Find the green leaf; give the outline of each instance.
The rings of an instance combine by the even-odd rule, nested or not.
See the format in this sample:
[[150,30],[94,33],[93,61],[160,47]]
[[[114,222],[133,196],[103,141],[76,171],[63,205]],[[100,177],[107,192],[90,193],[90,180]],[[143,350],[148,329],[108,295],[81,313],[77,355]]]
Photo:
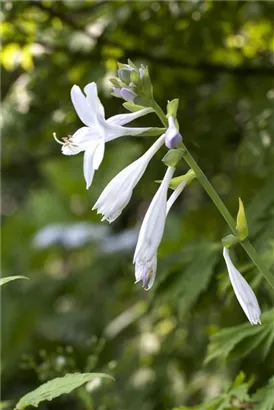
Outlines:
[[61,395],[71,393],[75,389],[88,382],[96,378],[108,378],[114,380],[112,377],[106,374],[98,373],[71,373],[73,374],[68,374],[63,377],[59,377],[49,381],[31,392],[22,397],[17,404],[14,410],[23,410],[28,406],[32,406],[37,407],[39,403],[45,401],[45,400],[50,401],[55,398]]
[[29,278],[24,276],[16,275],[18,276],[13,276],[5,277],[0,279],[0,286],[1,286],[11,281],[13,281],[19,279],[25,279],[29,280]]
[[236,229],[239,234],[239,236],[240,240],[244,240],[248,235],[248,227],[245,212],[243,203],[240,197],[239,200],[239,208],[237,216],[237,220]]
[[269,381],[268,385],[256,391],[256,392],[252,397],[252,402],[256,403],[255,407],[252,407],[253,410],[273,410],[274,408],[274,377],[272,377]]
[[266,312],[262,315],[262,325],[258,326],[252,326],[248,323],[241,325],[221,330],[212,336],[208,348],[206,363],[216,358],[220,357],[224,359],[238,350],[238,357],[243,356],[247,354],[265,340],[268,340],[268,346],[269,344],[269,335],[272,335],[272,343],[274,340],[273,323],[274,315],[274,311],[273,310]]

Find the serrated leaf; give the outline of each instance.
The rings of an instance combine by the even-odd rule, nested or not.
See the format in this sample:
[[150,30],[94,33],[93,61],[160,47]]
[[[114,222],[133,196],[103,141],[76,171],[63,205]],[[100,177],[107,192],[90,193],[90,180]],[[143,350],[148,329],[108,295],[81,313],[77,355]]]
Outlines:
[[268,385],[258,390],[257,391],[252,397],[252,405],[255,401],[256,404],[255,407],[252,407],[253,410],[273,410],[274,408],[274,377],[272,377],[269,381]]
[[18,275],[17,276],[13,276],[5,277],[0,279],[0,286],[1,286],[11,281],[13,281],[19,279],[25,279],[29,280],[29,278],[24,276]]
[[64,377],[59,377],[49,381],[43,384],[36,389],[22,397],[17,404],[14,410],[23,410],[28,406],[32,406],[37,407],[39,403],[45,401],[45,400],[50,401],[55,398],[59,397],[61,395],[71,393],[75,389],[88,382],[96,378],[108,378],[114,380],[111,376],[101,373],[74,373],[65,375]]
[[221,330],[212,336],[209,343],[207,356],[205,362],[207,363],[212,360],[219,357],[226,358],[231,355],[240,344],[244,342],[248,344],[238,352],[238,357],[243,356],[247,354],[265,340],[271,334],[273,334],[272,342],[274,338],[273,325],[274,311],[272,310],[268,312],[265,312],[262,316],[262,325],[258,326],[252,326],[248,323],[241,325]]

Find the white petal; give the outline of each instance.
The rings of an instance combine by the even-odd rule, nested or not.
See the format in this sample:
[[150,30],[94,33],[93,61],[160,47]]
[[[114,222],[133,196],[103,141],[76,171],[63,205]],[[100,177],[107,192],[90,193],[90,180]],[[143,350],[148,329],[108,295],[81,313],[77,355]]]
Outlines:
[[[111,223],[119,216],[130,200],[134,188],[143,175],[151,158],[158,150],[162,145],[164,141],[164,136],[161,136],[150,148],[145,154],[125,168],[113,178],[105,188],[92,209],[97,209],[97,212],[103,215],[103,219],[107,220]],[[94,158],[94,167],[95,165],[95,156]]]
[[186,185],[188,180],[184,180],[186,181],[181,182],[171,195],[168,200],[167,203],[166,214],[168,214],[171,208],[176,200],[182,192],[184,189]]
[[61,149],[61,150],[63,154],[68,156],[75,155],[82,151],[82,148],[69,142],[65,143],[64,143]]
[[95,115],[99,114],[105,117],[104,107],[103,106],[98,96],[97,86],[95,82],[91,82],[93,83],[89,83],[84,89],[85,92],[87,96],[87,100],[94,114]]
[[89,144],[93,141],[96,141],[98,138],[98,132],[92,128],[88,127],[82,127],[79,129],[71,136],[70,141],[74,144],[79,145],[84,150],[86,149],[88,144]]
[[122,136],[129,135],[139,135],[151,129],[151,127],[139,128],[135,128],[125,127],[117,125],[111,124],[106,121],[106,123],[104,126],[105,129],[107,134],[106,137],[106,142],[113,140]]
[[150,205],[146,214],[141,227],[137,244],[134,256],[134,263],[138,260],[146,262],[152,259],[153,255],[157,254],[157,249],[159,245],[163,235],[165,225],[166,213],[166,202],[168,187],[173,174],[176,169],[172,167],[168,167],[165,175],[163,180]]
[[90,186],[92,182],[95,170],[93,165],[94,149],[96,147],[92,147],[88,149],[87,149],[84,154],[83,168],[84,176],[86,183],[86,188],[87,190]]
[[119,114],[111,117],[107,119],[107,122],[110,124],[119,125],[123,125],[128,123],[147,114],[154,111],[153,110],[152,108],[145,108],[135,112],[131,113]]
[[84,124],[90,126],[94,124],[94,120],[92,112],[87,100],[79,87],[80,86],[74,85],[71,90],[71,99],[75,109],[79,117]]
[[256,297],[253,291],[245,279],[235,267],[231,261],[228,248],[223,248],[223,254],[227,267],[231,283],[237,298],[248,319],[252,325],[260,323],[260,317],[261,313],[259,305]]
[[95,149],[94,154],[93,165],[95,170],[99,170],[98,169],[102,161],[104,156],[105,146],[104,140],[101,138],[98,143]]

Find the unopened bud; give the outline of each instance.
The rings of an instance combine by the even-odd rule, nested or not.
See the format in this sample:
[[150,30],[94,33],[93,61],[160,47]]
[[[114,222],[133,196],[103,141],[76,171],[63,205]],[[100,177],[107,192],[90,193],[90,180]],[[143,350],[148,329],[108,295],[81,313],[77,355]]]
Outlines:
[[114,96],[119,98],[123,98],[121,94],[121,90],[119,88],[115,87],[113,87],[112,90],[112,92]]
[[122,98],[126,101],[130,102],[134,102],[135,97],[136,99],[137,94],[131,90],[130,90],[126,88],[122,88],[120,91]]
[[145,72],[143,68],[139,68],[139,72],[141,80],[144,76],[145,74]]
[[123,69],[118,69],[118,75],[121,80],[125,83],[128,84],[130,82],[131,70],[126,68],[121,68]]
[[182,137],[175,125],[174,117],[170,116],[169,116],[168,120],[169,126],[166,132],[165,137],[165,144],[168,149],[170,149],[177,148],[182,141]]

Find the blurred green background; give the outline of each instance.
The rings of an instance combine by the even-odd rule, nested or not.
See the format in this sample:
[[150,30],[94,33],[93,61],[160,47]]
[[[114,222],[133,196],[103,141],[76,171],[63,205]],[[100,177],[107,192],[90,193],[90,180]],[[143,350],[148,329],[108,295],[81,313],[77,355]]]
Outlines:
[[[82,154],[72,157],[63,156],[51,133],[56,132],[59,138],[73,134],[81,125],[70,100],[70,87],[76,83],[82,88],[92,80],[98,84],[100,97],[108,116],[125,112],[120,100],[111,97],[109,78],[115,74],[117,63],[132,59],[137,65],[143,63],[149,66],[156,101],[164,108],[168,99],[180,98],[179,121],[185,143],[232,213],[236,215],[240,195],[246,206],[251,241],[269,266],[273,263],[274,237],[273,141],[274,129],[274,4],[267,1],[173,1],[2,1],[2,218],[2,275],[25,275],[32,280],[6,284],[2,291],[2,401],[12,400],[4,408],[11,409],[16,400],[45,381],[75,371],[105,372],[115,377],[116,383],[92,383],[70,395],[39,405],[41,409],[162,410],[175,408],[218,409],[273,409],[274,383],[266,385],[274,373],[274,335],[273,292],[239,246],[233,250],[233,260],[255,290],[263,312],[262,326],[251,327],[233,294],[222,256],[221,238],[229,233],[227,226],[197,181],[193,182],[176,203],[168,217],[165,234],[159,250],[158,270],[154,287],[147,293],[135,282],[132,257],[139,227],[149,203],[157,188],[154,181],[162,178],[165,168],[161,161],[165,148],[154,158],[134,192],[132,199],[120,218],[113,225],[104,224],[91,208],[108,181],[150,146],[154,138],[124,137],[107,144],[106,154],[90,190],[86,191],[82,171]],[[161,126],[155,115],[151,114],[135,122],[136,126]],[[176,175],[187,171],[187,166],[182,162]]]

